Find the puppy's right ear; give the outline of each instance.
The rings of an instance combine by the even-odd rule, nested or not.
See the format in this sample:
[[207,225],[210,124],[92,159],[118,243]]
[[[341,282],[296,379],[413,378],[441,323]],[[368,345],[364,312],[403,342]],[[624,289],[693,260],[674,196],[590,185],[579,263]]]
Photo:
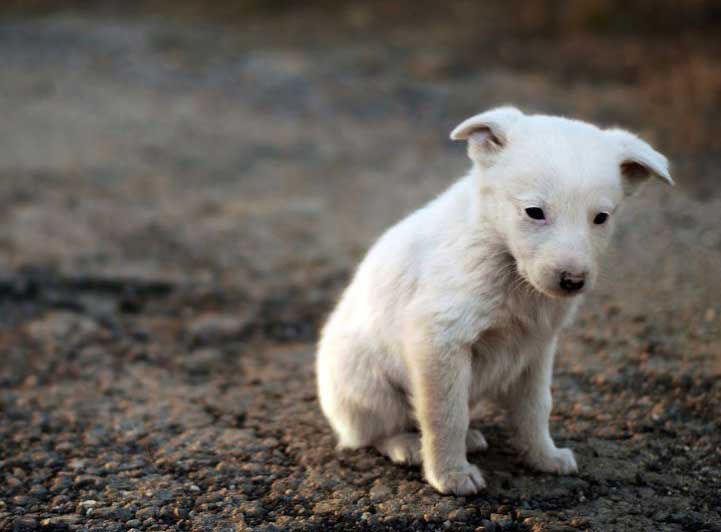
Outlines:
[[669,164],[666,157],[654,149],[647,143],[635,135],[627,131],[619,129],[612,129],[605,132],[613,141],[619,150],[620,170],[624,192],[628,196],[635,194],[641,187],[652,176],[660,179],[670,185],[675,185],[669,171]]
[[490,110],[467,119],[458,125],[450,134],[451,140],[468,140],[468,155],[474,162],[481,163],[488,162],[488,158],[503,148],[508,143],[507,130],[511,124],[523,116],[522,112],[513,107],[502,107]]

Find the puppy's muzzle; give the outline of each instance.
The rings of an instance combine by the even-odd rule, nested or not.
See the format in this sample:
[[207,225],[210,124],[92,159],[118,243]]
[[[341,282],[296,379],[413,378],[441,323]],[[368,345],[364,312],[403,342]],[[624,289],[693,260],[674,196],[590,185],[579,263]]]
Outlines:
[[564,270],[560,275],[559,287],[568,294],[580,291],[584,287],[586,279],[586,273],[572,273]]

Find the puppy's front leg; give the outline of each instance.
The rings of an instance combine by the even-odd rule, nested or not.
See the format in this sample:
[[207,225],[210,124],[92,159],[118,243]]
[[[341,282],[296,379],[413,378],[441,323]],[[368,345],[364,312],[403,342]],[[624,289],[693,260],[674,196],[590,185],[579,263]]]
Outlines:
[[562,474],[577,472],[577,466],[573,452],[567,448],[557,448],[550,435],[549,426],[549,419],[552,406],[551,389],[552,368],[556,345],[555,339],[546,348],[538,359],[525,371],[516,384],[512,386],[505,398],[506,405],[509,410],[513,427],[515,431],[515,443],[524,456],[526,462],[532,467],[541,471]]
[[467,495],[476,493],[486,485],[478,468],[467,461],[466,452],[466,436],[469,424],[468,400],[471,374],[471,354],[469,349],[448,346],[440,347],[428,341],[420,341],[412,343],[412,360],[410,364],[414,402],[421,431],[422,455],[425,475],[430,484],[440,492],[446,494]]

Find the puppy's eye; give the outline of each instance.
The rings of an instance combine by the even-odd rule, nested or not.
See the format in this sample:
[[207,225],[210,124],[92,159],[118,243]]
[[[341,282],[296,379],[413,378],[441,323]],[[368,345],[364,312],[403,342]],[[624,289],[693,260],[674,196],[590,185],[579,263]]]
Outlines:
[[545,215],[544,211],[540,208],[536,207],[532,207],[525,209],[526,214],[531,218],[535,220],[545,220]]
[[605,223],[608,219],[609,216],[608,213],[602,212],[596,215],[593,220],[593,223],[597,225],[601,225]]

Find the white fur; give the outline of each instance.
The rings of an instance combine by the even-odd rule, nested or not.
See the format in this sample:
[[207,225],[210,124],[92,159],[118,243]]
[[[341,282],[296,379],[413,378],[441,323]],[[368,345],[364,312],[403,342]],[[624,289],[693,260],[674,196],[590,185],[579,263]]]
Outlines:
[[[578,279],[585,279],[584,292],[596,278],[598,259],[609,238],[616,208],[647,176],[654,175],[670,181],[666,159],[637,137],[620,130],[604,131],[586,123],[555,117],[525,114],[508,107],[489,111],[464,121],[452,132],[453,139],[467,139],[472,170],[438,197],[387,231],[370,250],[323,330],[317,357],[317,374],[321,406],[344,448],[373,446],[397,463],[422,463],[427,480],[441,493],[473,494],[486,485],[478,468],[467,461],[466,452],[486,449],[486,443],[479,431],[469,430],[469,413],[482,399],[496,400],[507,408],[515,443],[530,465],[545,472],[569,473],[578,469],[572,451],[555,447],[548,426],[553,359],[559,330],[570,319],[579,300],[558,287],[560,272],[570,272]],[[532,220],[525,209],[541,207],[547,217],[545,221]],[[611,214],[604,225],[592,223],[599,212]]]

